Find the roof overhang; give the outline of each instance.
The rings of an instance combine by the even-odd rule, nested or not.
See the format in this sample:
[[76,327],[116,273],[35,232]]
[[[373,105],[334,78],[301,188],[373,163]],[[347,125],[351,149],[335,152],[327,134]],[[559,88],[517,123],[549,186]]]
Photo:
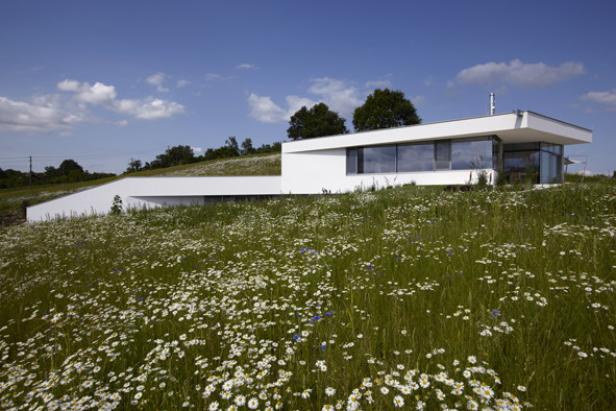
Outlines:
[[506,114],[433,123],[379,130],[287,142],[282,144],[282,152],[287,153],[336,149],[357,146],[363,146],[445,139],[453,139],[492,135],[496,135],[505,143],[538,142],[538,141],[556,144],[579,144],[592,142],[592,134],[591,130],[529,111]]

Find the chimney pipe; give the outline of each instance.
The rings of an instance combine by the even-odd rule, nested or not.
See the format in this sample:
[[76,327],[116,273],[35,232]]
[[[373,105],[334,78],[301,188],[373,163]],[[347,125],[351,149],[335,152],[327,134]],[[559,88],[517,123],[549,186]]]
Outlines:
[[493,92],[491,92],[489,96],[490,97],[489,106],[489,112],[490,116],[496,115],[495,114],[496,109],[495,102],[495,93]]

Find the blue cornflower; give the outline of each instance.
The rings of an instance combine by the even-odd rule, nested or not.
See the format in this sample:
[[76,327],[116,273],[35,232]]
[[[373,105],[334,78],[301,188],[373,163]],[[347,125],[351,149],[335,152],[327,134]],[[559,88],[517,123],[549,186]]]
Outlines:
[[322,352],[326,351],[327,347],[327,343],[323,342],[320,345],[320,349]]
[[490,310],[490,313],[492,317],[496,318],[501,316],[501,310],[497,308],[495,308]]
[[294,342],[298,342],[301,338],[302,337],[298,334],[294,334],[292,337],[292,341]]
[[328,317],[332,317],[333,316],[333,312],[332,311],[328,311],[324,313],[324,316]]
[[321,319],[321,316],[319,315],[313,315],[315,316],[311,317],[310,321],[312,322],[316,322]]
[[310,254],[314,255],[318,254],[318,251],[312,248],[308,247],[302,247],[299,249],[299,253],[303,255],[304,254]]

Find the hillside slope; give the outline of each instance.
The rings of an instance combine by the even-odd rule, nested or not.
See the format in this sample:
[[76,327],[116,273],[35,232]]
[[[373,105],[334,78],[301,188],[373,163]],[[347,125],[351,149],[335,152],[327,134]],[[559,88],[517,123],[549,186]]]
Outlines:
[[[148,170],[127,174],[131,176],[195,176],[280,175],[280,154],[258,154],[226,159],[212,160],[160,169]],[[13,189],[0,189],[0,226],[9,225],[25,221],[22,207],[25,201],[30,205],[35,204],[115,180],[125,176],[121,176],[83,182],[25,187]]]
[[0,408],[228,409],[239,405],[253,409],[396,409],[522,409],[530,403],[538,410],[609,410],[616,399],[616,184],[576,184],[544,190],[445,191],[439,188],[411,187],[332,196],[294,197],[142,211],[129,214],[14,226],[0,232]]

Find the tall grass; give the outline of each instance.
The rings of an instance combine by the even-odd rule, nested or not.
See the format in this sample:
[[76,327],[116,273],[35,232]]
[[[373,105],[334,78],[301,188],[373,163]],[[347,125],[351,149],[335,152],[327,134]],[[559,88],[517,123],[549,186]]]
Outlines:
[[17,407],[155,409],[195,408],[370,409],[410,408],[515,409],[533,405],[536,409],[609,410],[616,401],[616,185],[589,184],[539,190],[449,192],[434,188],[412,187],[336,196],[291,198],[139,212],[123,215],[11,227],[0,232],[0,408]]

